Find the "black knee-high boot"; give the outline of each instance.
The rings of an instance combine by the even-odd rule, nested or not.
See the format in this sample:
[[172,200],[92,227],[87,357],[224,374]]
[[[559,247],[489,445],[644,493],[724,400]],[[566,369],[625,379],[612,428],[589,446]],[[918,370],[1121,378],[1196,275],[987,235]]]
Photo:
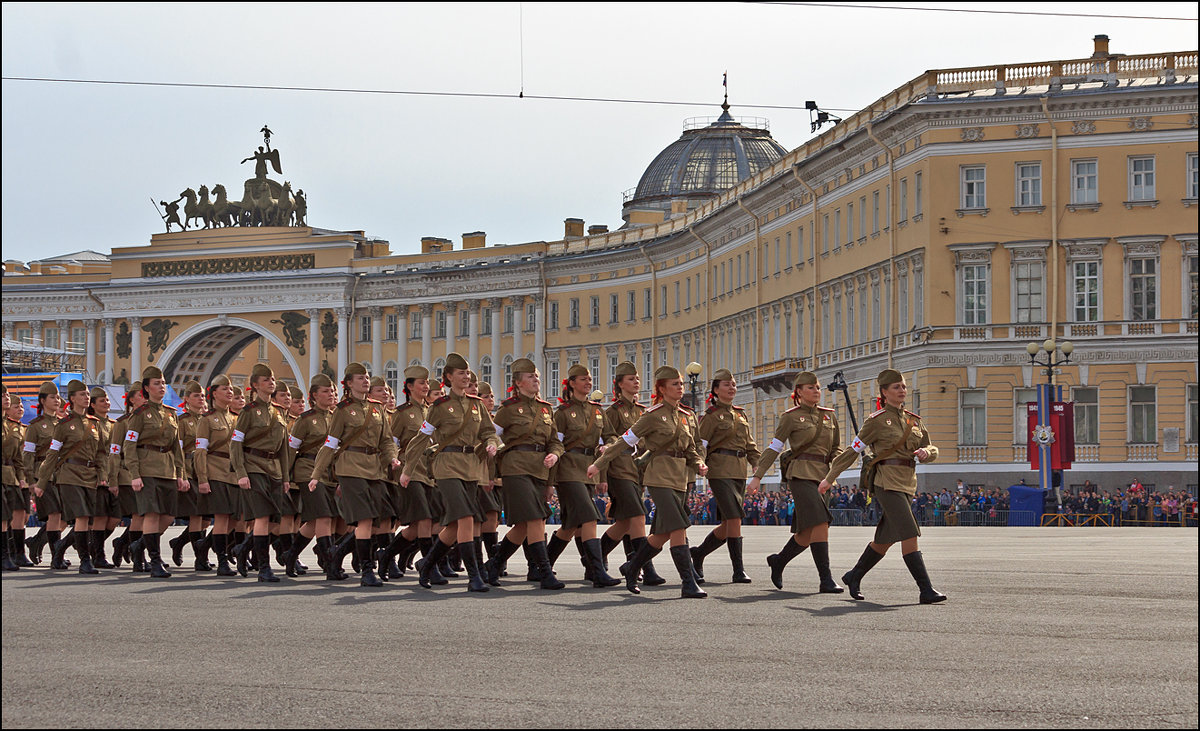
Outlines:
[[829,561],[829,547],[827,541],[810,543],[811,554],[820,579],[819,589],[820,593],[842,593],[846,590],[834,581],[831,573]]
[[90,541],[90,535],[91,531],[76,531],[73,536],[74,540],[74,546],[80,558],[80,565],[78,571],[81,574],[98,574],[99,572],[93,565],[91,560]]
[[496,551],[487,561],[484,565],[484,578],[491,586],[499,586],[500,569],[515,552],[520,549],[522,544],[518,544],[506,539],[498,541]]
[[[426,570],[428,581],[431,585],[443,585],[448,583],[447,579],[440,570],[439,564],[443,562],[446,554],[449,550],[449,546],[439,556],[437,562],[429,565]],[[439,537],[432,536],[418,539],[421,545],[421,553],[424,558],[428,558],[441,542]],[[418,561],[415,567],[420,575],[420,561]]]
[[605,571],[600,539],[591,539],[582,543],[590,566],[590,578],[594,588],[604,588],[614,586],[622,582],[610,576]]
[[533,555],[533,559],[539,568],[542,576],[540,583],[541,589],[554,590],[559,590],[565,587],[563,583],[557,579],[551,567],[547,552],[547,545],[543,540],[538,542],[529,544],[530,552]]
[[793,537],[789,537],[788,541],[778,554],[768,555],[767,562],[771,570],[771,580],[777,589],[783,589],[782,581],[784,568],[794,557],[805,551],[808,547],[797,543]]
[[743,537],[732,537],[727,539],[727,546],[731,560],[733,572],[732,579],[733,583],[752,583],[752,581],[745,571],[743,557]]
[[13,548],[10,552],[10,560],[19,568],[28,568],[34,565],[26,555],[26,531],[23,527],[19,529],[10,529],[9,534],[11,538]]
[[430,588],[435,584],[445,584],[449,582],[443,577],[439,576],[440,581],[436,581],[433,577],[433,571],[437,569],[438,563],[444,559],[451,547],[438,539],[420,539],[424,541],[429,540],[432,544],[425,556],[417,562],[416,567],[419,573],[419,584],[425,588]]
[[701,545],[694,547],[690,549],[692,564],[696,573],[696,582],[702,585],[705,581],[703,571],[703,560],[712,552],[726,543],[726,539],[718,538],[713,530],[706,536]]
[[356,552],[359,558],[360,570],[360,586],[377,587],[382,586],[383,582],[375,573],[375,552],[374,548],[375,538],[369,539],[356,539]]
[[218,563],[216,575],[220,577],[229,577],[237,575],[230,565],[227,553],[229,536],[228,534],[215,534],[213,537],[213,544],[217,557]]
[[[459,554],[468,578],[468,592],[486,592],[491,589],[482,577],[480,569],[480,556],[482,552],[482,547],[478,539],[474,539],[470,544],[460,544]],[[479,551],[475,550],[478,545]]]
[[609,537],[607,533],[602,533],[599,539],[600,542],[604,568],[608,570],[608,556],[616,546],[621,545],[622,541],[615,539]]
[[148,559],[151,578],[169,578],[171,575],[162,560],[160,545],[161,536],[157,533],[148,533],[144,532],[142,538],[142,542],[146,549],[149,559]]
[[860,590],[860,585],[863,578],[884,556],[876,552],[872,547],[868,545],[854,568],[842,576],[842,580],[851,597],[857,600],[865,599]]
[[933,588],[920,551],[915,551],[903,556],[905,562],[920,590],[919,600],[921,604],[932,604],[946,601],[947,597]]
[[638,576],[653,557],[661,553],[661,548],[654,548],[645,537],[632,540],[635,549],[631,559],[619,568],[620,573],[625,577],[627,589],[632,593],[637,594],[642,593],[638,584]]
[[705,598],[707,594],[699,586],[695,579],[690,551],[687,545],[682,546],[673,546],[670,550],[671,555],[681,579],[681,597],[686,598]]
[[552,570],[557,560],[565,548],[569,543],[557,536],[557,532],[552,532],[549,538],[545,545],[547,558],[550,566]]
[[270,547],[271,537],[268,535],[255,535],[253,538],[253,549],[255,561],[258,571],[258,581],[265,583],[276,583],[280,579],[272,572],[270,557]]
[[11,559],[10,554],[12,550],[11,539],[11,531],[4,531],[2,548],[3,554],[0,558],[0,571],[6,572],[19,570],[20,567]]

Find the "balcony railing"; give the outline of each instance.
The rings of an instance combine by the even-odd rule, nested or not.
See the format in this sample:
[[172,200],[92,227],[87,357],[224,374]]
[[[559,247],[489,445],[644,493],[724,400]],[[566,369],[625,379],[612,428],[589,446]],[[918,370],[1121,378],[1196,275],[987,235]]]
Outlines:
[[958,445],[958,461],[961,463],[987,463],[987,447],[982,445]]
[[1152,462],[1158,460],[1158,444],[1127,444],[1127,460],[1133,462]]
[[1099,445],[1087,445],[1075,444],[1075,462],[1084,463],[1100,462],[1100,449]]

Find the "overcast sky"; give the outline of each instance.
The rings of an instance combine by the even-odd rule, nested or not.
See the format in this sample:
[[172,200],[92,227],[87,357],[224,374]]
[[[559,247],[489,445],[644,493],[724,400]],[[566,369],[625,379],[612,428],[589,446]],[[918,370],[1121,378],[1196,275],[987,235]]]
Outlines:
[[[809,139],[808,98],[829,109],[857,110],[928,69],[1090,56],[1094,34],[1108,33],[1115,53],[1135,54],[1196,49],[1197,22],[1000,15],[738,3],[293,5],[268,3],[85,5],[3,3],[3,258],[27,261],[84,249],[142,245],[163,226],[149,200],[175,199],[183,189],[223,183],[239,199],[242,181],[253,176],[253,162],[239,165],[262,141],[258,129],[269,123],[286,180],[307,193],[310,225],[357,231],[389,240],[395,253],[418,251],[422,235],[459,239],[463,232],[486,230],[489,244],[559,239],[564,217],[620,227],[621,192],[634,186],[654,155],[679,137],[685,117],[718,115],[725,71],[734,115],[769,118],[773,137],[789,150]],[[229,89],[172,88],[25,82],[15,76],[113,80],[515,94],[540,95],[702,102],[695,106]],[[1196,17],[1195,3],[983,3],[951,7]],[[755,109],[746,105],[796,106],[799,110]]]

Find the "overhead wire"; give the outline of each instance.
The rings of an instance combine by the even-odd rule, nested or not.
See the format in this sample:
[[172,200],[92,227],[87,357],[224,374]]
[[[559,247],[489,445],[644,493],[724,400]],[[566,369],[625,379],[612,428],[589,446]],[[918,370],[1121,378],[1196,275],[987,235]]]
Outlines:
[[1001,10],[973,8],[960,8],[844,3],[813,2],[767,1],[741,0],[745,4],[821,7],[926,12],[946,12],[976,14],[987,14],[1109,19],[1119,19],[1197,22],[1198,18],[1087,13],[1073,13],[1042,11]]

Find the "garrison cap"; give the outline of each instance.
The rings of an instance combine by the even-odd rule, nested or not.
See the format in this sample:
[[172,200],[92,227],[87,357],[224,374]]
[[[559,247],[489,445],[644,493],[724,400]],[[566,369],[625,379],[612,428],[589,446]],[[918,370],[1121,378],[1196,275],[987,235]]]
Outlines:
[[447,373],[451,370],[469,370],[469,366],[465,358],[459,354],[453,352],[447,355],[443,373]]
[[243,389],[239,386],[231,384],[231,389],[235,397],[244,395]]
[[415,366],[410,366],[404,370],[404,375],[405,379],[429,379],[429,370],[425,367],[421,365],[413,365]]
[[585,366],[581,364],[575,364],[570,367],[567,374],[567,379],[571,378],[590,375],[589,369]]
[[266,364],[258,363],[253,366],[250,377],[252,383],[254,379],[261,378],[270,378],[274,377],[273,370]]
[[312,377],[310,384],[310,390],[312,390],[324,387],[333,387],[334,385],[332,379],[327,374],[319,373]]
[[714,382],[719,381],[730,381],[734,380],[732,373],[727,369],[718,369],[713,375],[712,379]]
[[182,394],[185,396],[195,393],[203,393],[203,389],[200,384],[200,383],[194,380],[188,380],[182,387]]
[[87,386],[83,381],[76,379],[69,381],[67,388],[67,395],[69,399],[76,393],[80,391],[87,391]]
[[534,373],[537,369],[535,364],[532,360],[525,358],[520,358],[512,363],[511,368],[513,376],[524,373]]
[[39,396],[54,395],[59,395],[59,390],[57,385],[52,381],[45,381],[40,387],[38,393]]
[[478,389],[478,394],[480,398],[485,397],[493,395],[493,391],[490,383],[486,382],[480,382]]
[[164,375],[161,369],[156,366],[150,365],[145,368],[142,373],[141,379],[144,383],[154,379],[165,379]]
[[637,375],[637,368],[631,361],[625,361],[618,364],[614,373],[614,378],[620,378],[629,375]]
[[658,367],[654,374],[655,381],[675,379],[681,379],[682,377],[679,371],[675,367],[667,365]]
[[369,375],[365,366],[359,362],[351,362],[346,367],[344,371],[344,378],[348,378],[355,375]]
[[223,374],[216,374],[210,382],[210,387],[231,386],[232,384],[227,375]]
[[383,387],[387,386],[386,382],[383,377],[379,376],[373,376],[370,380],[370,388]]
[[900,383],[904,382],[904,377],[899,371],[891,369],[886,369],[879,374],[877,378],[878,385],[882,388],[887,387],[896,383]]
[[292,399],[303,399],[304,395],[302,391],[299,387],[295,385],[290,385],[289,390]]
[[125,389],[127,395],[131,393],[137,392],[141,392],[143,386],[142,381],[138,380],[131,383],[126,386]]
[[801,371],[796,377],[793,385],[793,389],[798,388],[803,385],[818,385],[818,378],[813,372],[807,371]]
[[105,389],[99,386],[96,386],[90,389],[89,395],[92,400],[108,395]]

